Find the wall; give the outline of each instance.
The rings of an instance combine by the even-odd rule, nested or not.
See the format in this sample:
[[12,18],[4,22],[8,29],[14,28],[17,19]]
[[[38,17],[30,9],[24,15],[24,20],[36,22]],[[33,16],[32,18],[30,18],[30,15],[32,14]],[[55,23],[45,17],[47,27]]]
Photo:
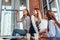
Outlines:
[[31,15],[34,8],[39,8],[42,13],[42,7],[41,0],[29,0],[30,11]]

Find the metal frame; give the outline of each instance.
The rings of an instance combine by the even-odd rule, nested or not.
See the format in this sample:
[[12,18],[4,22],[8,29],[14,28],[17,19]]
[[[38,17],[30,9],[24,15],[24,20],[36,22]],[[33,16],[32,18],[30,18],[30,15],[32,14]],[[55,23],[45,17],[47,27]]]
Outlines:
[[58,0],[55,0],[57,7],[58,19],[59,23],[60,21],[59,16],[60,18],[59,14],[60,15],[59,9]]
[[41,0],[42,6],[42,18],[44,18],[44,11],[43,0]]

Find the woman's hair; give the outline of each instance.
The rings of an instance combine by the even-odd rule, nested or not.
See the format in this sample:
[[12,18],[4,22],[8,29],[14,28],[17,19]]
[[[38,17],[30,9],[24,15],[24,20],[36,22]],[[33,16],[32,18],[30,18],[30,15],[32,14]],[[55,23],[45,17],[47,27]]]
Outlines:
[[55,16],[54,15],[54,13],[52,13],[53,15],[50,15],[50,13],[54,11],[51,10],[47,10],[46,15],[48,18],[48,20],[52,20],[52,19],[56,21],[57,21]]
[[48,18],[48,20],[49,20],[53,19],[51,18],[49,12],[51,12],[51,10],[47,10],[47,12],[45,13]]
[[[27,16],[31,17],[30,16],[29,11],[27,9],[23,9],[27,11]],[[25,17],[24,13],[22,19],[26,18]]]
[[39,8],[34,8],[34,10],[39,10]]
[[[47,10],[46,15],[48,18],[48,22],[50,20],[54,20],[55,22],[58,26],[59,28],[60,26],[60,25],[57,20],[53,12],[51,16],[50,13],[54,11],[50,10]],[[49,31],[49,28],[48,29]]]
[[27,16],[30,16],[29,11],[27,9],[23,9],[27,11]]
[[39,16],[40,14],[38,12],[39,8],[35,8],[33,9],[37,11],[37,16],[35,16],[39,19],[40,19]]

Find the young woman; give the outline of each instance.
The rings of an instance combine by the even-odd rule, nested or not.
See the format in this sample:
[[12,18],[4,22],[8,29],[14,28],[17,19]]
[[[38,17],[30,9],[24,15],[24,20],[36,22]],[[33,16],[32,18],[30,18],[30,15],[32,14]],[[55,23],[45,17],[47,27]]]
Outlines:
[[46,14],[48,21],[48,29],[47,33],[48,37],[60,37],[60,25],[56,19],[53,11],[49,10],[48,10]]
[[41,15],[41,14],[38,8],[34,8],[33,15],[31,15],[31,22],[30,33],[33,37],[34,35],[34,33],[38,33],[39,29],[39,27],[38,27],[40,23],[42,18]]
[[16,20],[18,23],[21,22],[23,23],[23,30],[22,30],[18,28],[14,29],[12,35],[12,36],[16,36],[16,34],[18,34],[22,36],[25,36],[27,32],[28,33],[29,33],[30,25],[30,18],[29,13],[27,9],[24,9],[23,12],[23,17],[20,19],[18,19],[18,10],[16,16]]

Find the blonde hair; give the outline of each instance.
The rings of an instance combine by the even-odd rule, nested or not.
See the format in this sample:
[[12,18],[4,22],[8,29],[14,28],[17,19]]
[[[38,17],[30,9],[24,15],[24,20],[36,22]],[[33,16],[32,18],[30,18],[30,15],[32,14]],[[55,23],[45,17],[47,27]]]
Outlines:
[[37,8],[35,8],[33,9],[37,11],[37,15],[36,17],[40,20],[42,19],[41,12],[39,13],[38,11],[41,11]]

